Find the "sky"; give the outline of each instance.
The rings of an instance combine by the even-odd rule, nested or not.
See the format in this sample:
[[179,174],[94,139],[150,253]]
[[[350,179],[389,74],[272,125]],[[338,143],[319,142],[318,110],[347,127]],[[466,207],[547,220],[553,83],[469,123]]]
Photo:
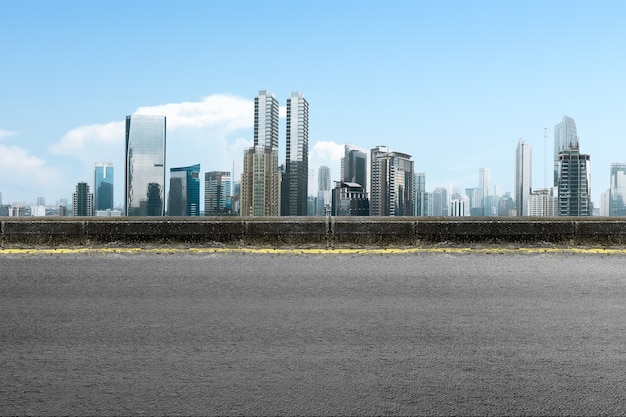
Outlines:
[[[344,143],[368,149],[380,145],[412,155],[416,172],[425,172],[427,192],[446,185],[460,191],[477,186],[479,168],[490,168],[492,186],[513,194],[515,150],[520,137],[532,146],[533,188],[544,187],[544,158],[548,160],[548,186],[552,177],[554,126],[566,115],[576,120],[581,152],[591,155],[592,200],[599,206],[599,194],[609,188],[610,163],[626,161],[626,130],[621,128],[626,118],[626,1],[482,1],[278,1],[107,1],[103,2],[3,0],[0,18],[0,191],[3,203],[33,204],[42,195],[50,206],[71,195],[80,180],[93,185],[94,162],[113,162],[115,169],[115,205],[124,205],[124,118],[131,114],[154,114],[167,116],[166,169],[201,163],[201,172],[235,169],[235,177],[240,178],[244,150],[253,144],[253,100],[260,90],[272,91],[283,107],[293,91],[303,92],[309,104],[309,169],[330,166],[332,180],[338,180]],[[281,120],[279,163],[285,159],[284,116]],[[308,194],[314,194],[318,183],[313,180]]]

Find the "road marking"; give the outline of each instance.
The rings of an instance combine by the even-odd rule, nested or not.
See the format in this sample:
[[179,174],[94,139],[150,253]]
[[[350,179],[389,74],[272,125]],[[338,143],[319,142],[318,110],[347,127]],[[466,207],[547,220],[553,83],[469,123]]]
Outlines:
[[589,254],[607,254],[626,255],[626,248],[579,248],[575,247],[551,248],[531,248],[527,247],[511,248],[494,246],[479,248],[465,247],[443,248],[430,247],[408,248],[208,248],[152,247],[148,248],[134,247],[113,248],[105,247],[75,248],[0,248],[0,255],[21,255],[30,254],[34,255],[79,254],[216,254],[248,253],[255,254],[321,254],[335,255],[340,254],[363,255],[390,254],[418,254],[422,253],[437,254],[551,254],[566,253]]

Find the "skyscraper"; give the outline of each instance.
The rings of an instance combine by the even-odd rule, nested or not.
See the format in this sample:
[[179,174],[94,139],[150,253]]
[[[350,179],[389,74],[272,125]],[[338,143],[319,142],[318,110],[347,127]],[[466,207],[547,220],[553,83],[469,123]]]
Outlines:
[[359,184],[364,190],[367,190],[367,154],[365,150],[351,145],[345,145],[344,152],[344,156],[341,161],[342,165],[342,181]]
[[410,155],[398,152],[383,152],[387,148],[381,147],[377,147],[372,150],[372,193],[370,214],[373,216],[410,216],[414,214],[414,173],[413,162]]
[[582,154],[577,150],[564,150],[559,153],[559,179],[558,186],[559,214],[562,216],[589,216],[593,214],[592,210],[590,186],[590,156]]
[[610,177],[609,200],[609,205],[608,216],[626,216],[626,206],[625,202],[626,194],[626,162],[621,162],[619,163],[612,163],[610,167]]
[[308,178],[308,149],[309,105],[302,93],[293,92],[287,101],[286,116],[286,156],[285,173],[282,180],[281,207],[281,216],[307,216]]
[[165,212],[164,196],[165,192],[166,116],[134,115],[126,117],[125,206],[126,216],[163,216]]
[[557,187],[559,182],[559,155],[561,151],[579,150],[579,140],[576,125],[573,119],[567,116],[563,116],[562,122],[555,125],[554,130],[554,186]]
[[260,145],[248,149],[244,154],[244,164],[241,182],[241,197],[240,212],[242,216],[280,216],[280,186],[278,164],[278,149]]
[[319,216],[326,215],[326,210],[330,208],[331,202],[331,179],[330,168],[326,166],[320,166],[318,173],[318,185],[317,206],[315,212],[315,214]]
[[524,142],[524,140],[520,137],[516,151],[515,166],[515,200],[517,215],[520,216],[529,216],[529,200],[532,186],[531,181],[532,161],[531,163],[532,153],[530,145]]
[[75,191],[72,196],[73,208],[73,216],[93,216],[94,212],[93,207],[93,195],[90,191],[89,186],[85,181],[77,183]]
[[200,209],[200,181],[199,177],[200,171],[200,164],[196,164],[191,166],[174,168],[170,168],[170,186],[168,196],[168,204],[167,211],[169,216],[198,216]]
[[214,215],[220,215],[227,214],[232,212],[231,179],[231,173],[222,171],[205,172],[205,201],[204,205],[205,215],[209,216]]
[[426,190],[425,173],[415,173],[415,198],[414,196],[415,203],[415,216],[427,216],[426,201]]
[[255,98],[254,129],[254,146],[244,151],[244,163],[240,188],[240,212],[242,216],[279,216],[281,207],[280,192],[280,183],[278,167],[279,115],[279,109],[278,102],[272,93],[262,89]]
[[100,162],[95,163],[94,172],[94,208],[96,211],[101,210],[113,209],[114,203],[114,177],[113,164],[109,162]]
[[477,203],[478,211],[477,215],[482,216],[489,216],[493,214],[492,207],[488,205],[488,200],[487,198],[490,194],[490,168],[479,168],[478,191],[478,199]]
[[254,118],[254,146],[263,146],[273,148],[278,148],[279,140],[279,104],[273,93],[266,90],[261,90],[255,99]]

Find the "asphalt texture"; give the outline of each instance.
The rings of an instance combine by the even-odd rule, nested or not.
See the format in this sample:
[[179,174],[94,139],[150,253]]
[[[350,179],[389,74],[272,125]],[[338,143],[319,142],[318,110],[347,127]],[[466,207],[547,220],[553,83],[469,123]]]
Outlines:
[[229,253],[35,253],[0,255],[0,415],[626,415],[626,256],[577,253],[373,253],[321,254],[233,252]]

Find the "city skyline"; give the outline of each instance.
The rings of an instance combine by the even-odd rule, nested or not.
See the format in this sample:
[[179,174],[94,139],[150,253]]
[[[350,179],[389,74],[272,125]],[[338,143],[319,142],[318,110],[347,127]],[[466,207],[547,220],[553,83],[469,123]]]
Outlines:
[[[591,156],[592,200],[597,208],[600,194],[610,188],[610,164],[626,161],[626,144],[620,136],[626,86],[623,80],[626,30],[621,23],[626,6],[619,2],[526,2],[522,4],[393,2],[364,4],[358,2],[295,4],[278,2],[268,5],[208,4],[184,1],[176,8],[144,2],[83,5],[24,1],[10,4],[2,11],[7,20],[0,30],[0,50],[7,64],[0,69],[0,188],[4,204],[15,202],[31,203],[42,195],[48,204],[70,197],[76,183],[93,179],[93,163],[110,160],[116,168],[114,205],[123,206],[124,117],[129,114],[158,114],[168,117],[168,168],[200,162],[204,171],[233,171],[235,181],[240,180],[244,150],[253,145],[253,96],[261,87],[271,90],[282,100],[294,90],[303,91],[311,103],[309,142],[309,169],[329,166],[332,181],[340,180],[340,161],[345,143],[369,149],[382,144],[413,156],[416,172],[424,172],[427,192],[451,184],[457,190],[475,187],[478,168],[490,168],[492,186],[499,185],[502,192],[514,192],[514,149],[520,136],[533,148],[533,189],[541,188],[544,178],[542,160],[553,161],[551,134],[547,137],[549,154],[544,156],[544,129],[550,132],[565,114],[575,120],[584,153]],[[280,22],[298,15],[302,30],[286,38]],[[284,162],[285,136],[280,134],[279,163]],[[556,57],[559,53],[573,57],[568,66]],[[285,107],[280,108],[281,133],[285,123]],[[259,31],[253,23],[269,22]],[[317,195],[315,182],[308,195]],[[105,22],[118,21],[117,29]],[[128,13],[119,15],[122,4]]]

